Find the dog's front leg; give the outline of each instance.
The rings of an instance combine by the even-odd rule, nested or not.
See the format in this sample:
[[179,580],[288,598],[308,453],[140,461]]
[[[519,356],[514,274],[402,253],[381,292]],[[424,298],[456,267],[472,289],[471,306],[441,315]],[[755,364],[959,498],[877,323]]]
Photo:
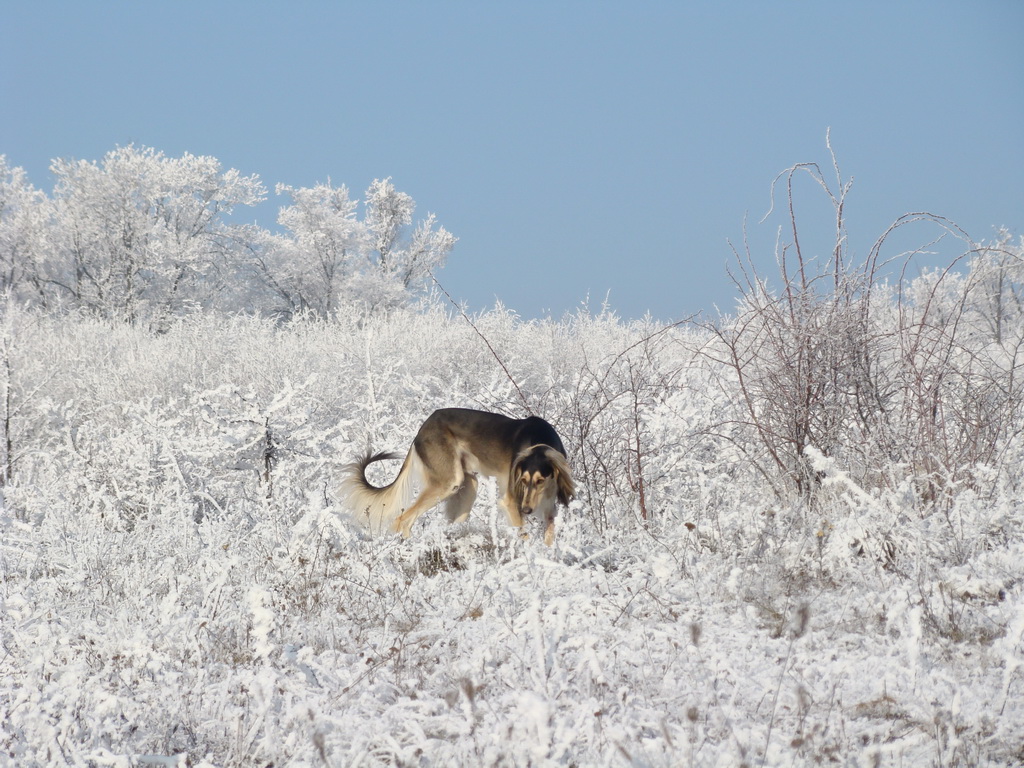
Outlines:
[[499,504],[506,512],[509,522],[512,527],[521,528],[523,525],[523,520],[518,508],[518,504],[506,491],[503,496]]
[[544,539],[545,545],[549,547],[553,545],[555,537],[555,515],[553,511],[545,516],[546,521]]

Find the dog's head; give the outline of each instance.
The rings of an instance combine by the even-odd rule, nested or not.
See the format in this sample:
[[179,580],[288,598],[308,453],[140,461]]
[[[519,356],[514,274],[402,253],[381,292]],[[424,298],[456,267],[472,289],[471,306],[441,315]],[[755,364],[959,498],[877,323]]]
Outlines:
[[535,445],[520,453],[513,463],[511,474],[511,485],[516,502],[522,514],[529,514],[556,499],[566,506],[574,495],[574,485],[569,467],[563,454],[547,445]]

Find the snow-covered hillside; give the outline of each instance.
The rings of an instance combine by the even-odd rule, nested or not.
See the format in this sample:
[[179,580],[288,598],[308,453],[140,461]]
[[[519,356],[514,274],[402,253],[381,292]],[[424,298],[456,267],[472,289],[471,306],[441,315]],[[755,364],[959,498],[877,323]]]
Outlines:
[[[992,462],[969,466],[970,482],[953,475],[938,501],[907,465],[856,466],[863,452],[808,445],[815,490],[792,490],[752,437],[749,390],[711,345],[737,338],[694,327],[664,328],[583,313],[557,321],[526,322],[499,308],[467,321],[432,307],[316,322],[203,317],[181,321],[160,334],[111,322],[42,316],[10,306],[4,316],[2,371],[8,460],[0,521],[0,762],[13,765],[454,766],[1016,765],[1024,761],[1024,521],[1020,440],[1007,430]],[[536,528],[522,541],[495,508],[493,483],[485,483],[469,523],[449,526],[437,510],[422,517],[412,539],[370,538],[343,513],[336,496],[340,468],[366,447],[404,451],[426,415],[446,405],[545,416],[564,438],[580,489],[560,518],[556,546],[545,548]]]

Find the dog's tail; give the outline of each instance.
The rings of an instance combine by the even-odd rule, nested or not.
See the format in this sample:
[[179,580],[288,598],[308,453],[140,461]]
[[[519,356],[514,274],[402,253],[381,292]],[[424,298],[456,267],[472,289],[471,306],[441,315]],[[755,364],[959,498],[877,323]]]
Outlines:
[[373,535],[388,530],[391,524],[410,504],[414,495],[415,487],[422,473],[422,464],[415,448],[411,447],[397,476],[390,484],[380,487],[373,486],[366,477],[366,469],[375,462],[400,458],[400,454],[384,452],[377,453],[369,452],[361,458],[345,467],[341,484],[341,492],[345,505]]

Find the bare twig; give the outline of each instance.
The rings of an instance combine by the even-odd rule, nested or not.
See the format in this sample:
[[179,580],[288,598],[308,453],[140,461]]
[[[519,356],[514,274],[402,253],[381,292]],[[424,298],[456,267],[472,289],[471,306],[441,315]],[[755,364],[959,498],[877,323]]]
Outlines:
[[448,299],[470,326],[483,341],[492,355],[514,387],[526,411],[531,415],[535,415],[527,399],[513,376],[485,335],[479,329],[465,311],[453,298],[437,279],[433,272],[428,272],[431,279],[438,288]]

